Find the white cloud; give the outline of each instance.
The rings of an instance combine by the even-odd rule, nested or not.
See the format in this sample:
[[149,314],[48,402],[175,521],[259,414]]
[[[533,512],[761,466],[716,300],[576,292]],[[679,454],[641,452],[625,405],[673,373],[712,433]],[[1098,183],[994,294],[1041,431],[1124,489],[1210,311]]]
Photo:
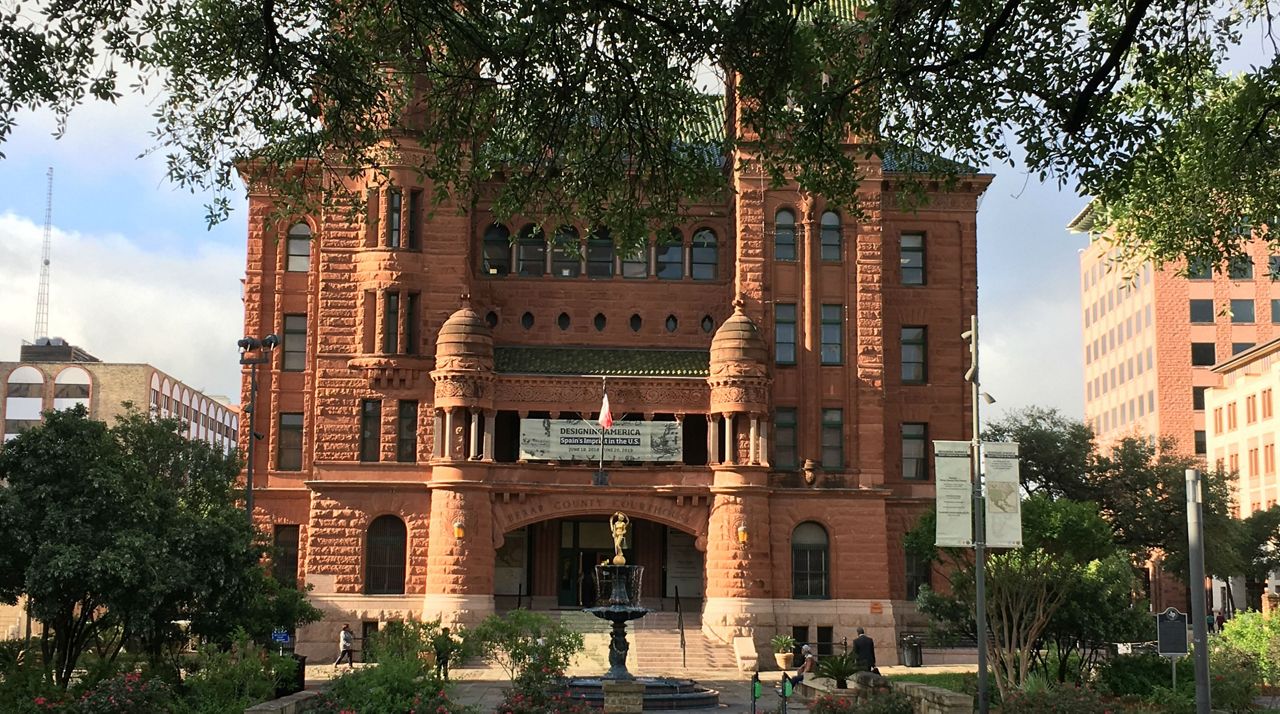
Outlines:
[[[147,252],[124,236],[59,231],[53,229],[49,324],[51,335],[63,337],[107,362],[146,362],[209,394],[221,394],[239,400],[239,368],[235,341],[241,335],[243,322],[240,281],[244,274],[245,252],[205,242],[189,254]],[[43,227],[25,217],[6,212],[0,215],[0,330],[0,359],[16,359],[19,344],[33,338]]]
[[985,412],[988,417],[997,418],[1007,412],[1031,405],[1057,408],[1067,415],[1078,418],[1083,416],[1083,374],[1079,300],[1078,295],[1029,296],[1023,299],[983,305],[980,342],[981,378],[983,388],[999,401]]

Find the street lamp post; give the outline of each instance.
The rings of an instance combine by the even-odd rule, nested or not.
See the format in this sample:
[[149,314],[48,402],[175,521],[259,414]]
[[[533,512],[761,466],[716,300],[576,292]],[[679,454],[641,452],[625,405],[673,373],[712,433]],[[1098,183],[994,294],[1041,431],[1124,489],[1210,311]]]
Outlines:
[[971,446],[972,490],[975,562],[975,617],[977,633],[978,673],[978,713],[985,714],[989,712],[987,629],[985,580],[986,558],[985,508],[981,463],[980,402],[994,403],[994,399],[981,391],[978,370],[978,332],[977,315],[972,315],[970,329],[962,334],[962,338],[969,340],[970,356],[970,367],[965,376],[972,389],[972,441]]
[[256,372],[258,365],[271,363],[273,350],[279,345],[279,339],[274,333],[260,339],[246,336],[237,342],[240,352],[240,364],[250,366],[250,390],[248,403],[243,411],[247,412],[249,431],[246,472],[246,512],[248,519],[252,524],[254,507],[253,478],[255,445],[258,435],[255,429],[255,420],[257,385]]

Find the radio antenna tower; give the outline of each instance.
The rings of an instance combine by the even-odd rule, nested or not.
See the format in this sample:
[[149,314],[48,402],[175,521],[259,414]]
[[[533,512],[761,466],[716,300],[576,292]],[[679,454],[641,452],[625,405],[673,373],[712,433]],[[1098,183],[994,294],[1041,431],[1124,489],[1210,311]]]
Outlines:
[[46,209],[44,222],[42,255],[40,273],[34,340],[48,336],[48,317],[51,250],[51,222],[53,178],[53,167],[49,167],[47,173]]

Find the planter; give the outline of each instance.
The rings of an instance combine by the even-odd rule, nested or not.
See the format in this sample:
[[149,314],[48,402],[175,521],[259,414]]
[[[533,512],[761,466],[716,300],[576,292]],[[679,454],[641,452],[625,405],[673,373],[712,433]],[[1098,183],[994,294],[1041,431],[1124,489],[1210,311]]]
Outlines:
[[785,670],[791,670],[794,654],[795,653],[787,652],[785,653],[774,653],[775,661],[780,669]]

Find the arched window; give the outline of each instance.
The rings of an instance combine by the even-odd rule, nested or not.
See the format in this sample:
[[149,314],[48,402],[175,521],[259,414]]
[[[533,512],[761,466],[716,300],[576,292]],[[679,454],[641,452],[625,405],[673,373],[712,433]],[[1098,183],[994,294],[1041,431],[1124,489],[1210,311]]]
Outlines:
[[665,236],[660,236],[660,241],[656,247],[656,274],[659,279],[674,280],[681,280],[684,276],[684,249],[683,236],[679,230],[674,228]]
[[545,259],[546,243],[544,234],[540,228],[532,224],[528,224],[522,228],[519,234],[517,248],[518,271],[520,276],[542,276],[545,270]]
[[579,234],[576,228],[569,226],[561,226],[555,233],[552,248],[552,272],[555,277],[578,277],[581,273],[581,248],[579,244]]
[[78,404],[89,407],[91,391],[91,379],[89,373],[81,367],[69,367],[60,371],[55,379],[54,408],[59,410],[70,408]]
[[829,540],[826,530],[819,524],[812,522],[805,522],[796,527],[792,535],[792,598],[797,599],[829,599]]
[[172,385],[166,377],[162,385],[161,412],[161,417],[166,418],[171,417],[172,401]]
[[150,384],[150,405],[153,413],[158,413],[160,406],[160,379],[157,373],[152,373]]
[[504,276],[510,273],[512,248],[510,240],[510,232],[507,227],[501,224],[495,223],[488,226],[483,236],[483,254],[484,260],[483,273],[492,276]]
[[832,211],[822,213],[820,238],[821,246],[821,261],[840,261],[842,257],[842,233],[840,215]]
[[5,387],[5,417],[3,433],[5,441],[14,438],[23,431],[39,425],[42,417],[45,376],[40,370],[28,365],[15,368],[8,376]]
[[784,208],[775,214],[775,259],[782,261],[796,261],[796,235],[795,216],[793,212]]
[[694,233],[691,243],[691,277],[695,280],[716,280],[718,259],[716,235],[710,228],[703,228]]
[[286,272],[307,272],[310,266],[311,244],[312,233],[309,225],[303,221],[292,226],[288,232],[287,245]]
[[370,525],[367,534],[365,580],[365,594],[403,594],[405,590],[406,556],[407,550],[407,532],[403,521],[397,517],[389,515],[377,517]]

